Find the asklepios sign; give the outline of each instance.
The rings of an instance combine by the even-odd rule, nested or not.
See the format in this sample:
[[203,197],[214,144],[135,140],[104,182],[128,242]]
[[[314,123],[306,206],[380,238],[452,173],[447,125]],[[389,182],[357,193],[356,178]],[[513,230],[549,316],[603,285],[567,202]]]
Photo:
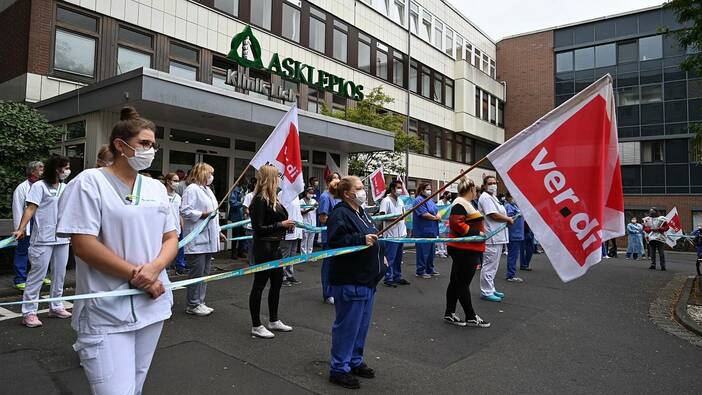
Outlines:
[[601,242],[624,234],[624,216],[615,109],[611,78],[607,75],[517,135],[488,155],[522,210],[523,214],[562,280],[568,281],[583,275],[589,267],[601,261]]
[[[265,66],[261,58],[262,54],[260,44],[254,35],[250,26],[246,26],[244,30],[233,38],[231,44],[231,49],[227,57],[244,67],[265,70],[289,80],[305,84],[316,89],[328,91],[343,97],[354,100],[363,100],[363,86],[328,72],[303,63],[290,57],[280,59],[279,55],[275,52]],[[230,69],[226,82],[234,85],[243,79]],[[272,93],[283,95],[290,94],[274,87],[268,86]]]

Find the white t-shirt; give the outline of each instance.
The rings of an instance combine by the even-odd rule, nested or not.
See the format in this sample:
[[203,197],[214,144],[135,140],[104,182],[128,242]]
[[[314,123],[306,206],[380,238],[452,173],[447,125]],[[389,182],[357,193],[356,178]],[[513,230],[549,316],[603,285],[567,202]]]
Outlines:
[[[18,230],[24,211],[26,207],[26,198],[29,191],[32,185],[29,180],[25,180],[16,187],[13,193],[12,207],[13,223],[13,230]],[[31,220],[27,223],[25,232],[27,236],[31,235]]]
[[[479,198],[478,205],[485,218],[485,227],[486,233],[491,232],[499,227],[504,226],[505,222],[499,222],[492,219],[488,214],[499,213],[506,216],[506,210],[502,204],[493,196],[486,192],[483,192]],[[492,237],[486,240],[486,244],[507,244],[509,240],[507,227],[504,227],[504,229],[496,234]]]
[[30,242],[33,245],[55,245],[68,244],[70,240],[66,237],[57,237],[56,232],[56,227],[58,219],[58,210],[59,200],[66,188],[66,184],[62,182],[55,188],[43,181],[33,183],[25,199],[27,203],[32,203],[38,206],[33,218],[35,227],[31,235]]
[[180,235],[181,231],[180,220],[180,206],[182,201],[181,196],[177,193],[173,191],[173,195],[169,195],[169,200],[173,213],[176,226],[176,232]]
[[303,222],[308,225],[317,226],[317,212],[318,202],[312,197],[309,201],[303,200],[301,202],[303,205],[314,206],[315,208],[311,210],[306,213],[302,214],[303,218]]
[[245,196],[241,205],[247,208],[250,206],[252,200],[254,195],[253,190],[252,192],[248,192]]
[[[96,236],[99,241],[115,254],[136,266],[153,261],[161,252],[163,234],[176,230],[165,186],[156,180],[139,175],[131,193],[125,196],[118,188],[127,188],[123,183],[118,187],[108,178],[107,169],[89,169],[82,172],[68,184],[59,201],[59,217],[57,231],[59,235],[79,234]],[[154,301],[147,295],[79,300],[74,304],[72,326],[77,332],[83,334],[98,334],[124,332],[137,330],[170,317],[173,298],[171,291],[167,291]],[[129,281],[98,271],[76,255],[76,294],[81,294],[126,289],[130,288]],[[165,285],[170,282],[164,269],[157,278]]]
[[[301,213],[301,203],[300,198],[296,197],[292,201],[286,204],[281,202],[288,214],[288,219],[299,222],[303,222],[303,217]],[[286,230],[285,240],[296,240],[302,238],[302,228],[296,227],[291,230]],[[278,199],[282,198],[281,197],[281,193],[278,193]]]
[[[400,199],[395,199],[390,196],[386,196],[381,202],[380,205],[379,212],[383,212],[386,214],[404,214],[404,205]],[[405,222],[404,220],[399,222],[383,233],[387,237],[405,237],[407,233]],[[384,226],[388,225],[393,221],[384,221]]]

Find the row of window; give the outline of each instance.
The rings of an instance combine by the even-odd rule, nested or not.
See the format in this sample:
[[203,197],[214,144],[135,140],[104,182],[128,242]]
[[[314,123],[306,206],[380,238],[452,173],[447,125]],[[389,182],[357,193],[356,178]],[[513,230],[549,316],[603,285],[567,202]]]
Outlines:
[[[423,140],[424,145],[422,154],[442,159],[463,163],[470,164],[474,162],[475,158],[480,158],[486,155],[498,146],[477,140],[465,135],[447,130],[434,125],[411,119],[409,126],[409,133]],[[490,167],[488,164],[483,167]]]
[[702,193],[702,166],[695,164],[645,164],[643,165],[631,165],[621,166],[623,192],[626,194],[645,194],[650,193],[663,194],[665,193],[676,194]]
[[504,102],[486,91],[476,86],[475,89],[475,115],[476,117],[499,127],[504,127]]
[[[411,0],[409,12],[409,28],[412,34],[422,39],[447,55],[454,59],[467,61],[480,70],[496,79],[496,61],[480,50],[458,33],[458,30],[452,28],[424,8],[417,2]],[[407,27],[407,0],[361,0],[403,27]]]

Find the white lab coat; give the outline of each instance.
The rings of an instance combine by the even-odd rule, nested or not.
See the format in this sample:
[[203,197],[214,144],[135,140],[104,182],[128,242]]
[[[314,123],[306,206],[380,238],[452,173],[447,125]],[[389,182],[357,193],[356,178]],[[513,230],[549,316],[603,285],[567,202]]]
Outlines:
[[[16,187],[13,193],[12,207],[13,225],[13,230],[18,230],[24,210],[26,207],[26,197],[29,191],[32,184],[29,180],[25,180]],[[31,220],[26,227],[26,235],[29,236],[31,235]]]
[[[301,203],[300,198],[296,197],[291,201],[287,203],[280,202],[284,207],[288,213],[288,219],[299,222],[303,222],[303,217],[301,211]],[[286,230],[285,240],[295,240],[302,239],[302,235],[303,231],[302,228],[296,227],[291,230]],[[282,198],[281,197],[281,193],[278,194],[278,199]]]
[[180,207],[182,200],[179,194],[174,192],[172,196],[169,196],[169,202],[170,202],[176,226],[176,231],[179,235],[181,234],[180,213]]
[[[184,220],[183,234],[188,236],[204,219],[200,218],[204,211],[211,212],[217,209],[218,203],[215,196],[212,191],[208,186],[203,186],[193,183],[188,186],[183,193],[180,208],[180,213]],[[214,218],[209,223],[207,227],[192,241],[185,246],[185,254],[215,253],[219,251],[219,238],[220,228],[218,218]]]

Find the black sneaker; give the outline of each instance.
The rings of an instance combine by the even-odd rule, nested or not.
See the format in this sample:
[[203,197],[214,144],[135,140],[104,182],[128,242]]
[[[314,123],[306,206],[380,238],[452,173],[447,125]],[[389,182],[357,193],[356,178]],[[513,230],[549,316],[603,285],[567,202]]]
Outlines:
[[393,288],[397,288],[397,284],[396,286],[395,283],[389,282],[383,282],[383,284],[387,287]]
[[294,277],[290,277],[286,280],[292,285],[297,285],[301,283],[301,282]]
[[175,272],[176,272],[177,275],[184,275],[189,273],[189,269],[187,268],[176,268]]
[[282,283],[283,288],[284,287],[288,287],[292,286],[292,284],[288,279],[284,279]]
[[373,369],[369,367],[364,363],[362,363],[362,364],[358,366],[351,369],[351,373],[356,376],[369,379],[375,378],[375,373]]
[[404,279],[401,279],[397,281],[396,284],[401,285],[410,285],[410,282]]
[[444,321],[450,324],[458,326],[463,327],[467,325],[465,321],[461,320],[455,313],[451,313],[453,314],[443,316]]
[[649,268],[649,270],[656,270],[656,266],[655,265],[651,265]]
[[471,320],[467,320],[466,322],[467,326],[474,327],[487,328],[491,326],[492,325],[488,322],[484,320],[477,315],[475,315],[475,318]]
[[666,267],[665,266],[661,266],[661,270],[660,268],[661,271],[666,271]]
[[360,389],[360,384],[359,380],[355,377],[348,373],[341,374],[337,373],[331,373],[328,380],[332,383],[348,389]]

